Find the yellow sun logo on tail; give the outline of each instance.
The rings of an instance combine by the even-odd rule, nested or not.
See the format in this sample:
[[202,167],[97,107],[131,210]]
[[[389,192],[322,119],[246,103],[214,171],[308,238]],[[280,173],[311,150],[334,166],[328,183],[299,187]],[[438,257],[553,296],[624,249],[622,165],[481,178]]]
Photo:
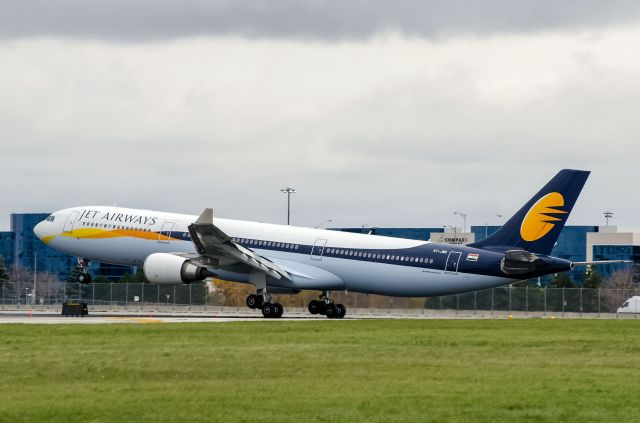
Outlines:
[[556,221],[562,221],[562,219],[553,215],[563,214],[568,214],[564,211],[555,209],[555,207],[560,207],[564,206],[564,198],[559,192],[552,192],[539,199],[530,209],[527,213],[522,223],[520,232],[523,240],[529,242],[539,240],[552,230]]

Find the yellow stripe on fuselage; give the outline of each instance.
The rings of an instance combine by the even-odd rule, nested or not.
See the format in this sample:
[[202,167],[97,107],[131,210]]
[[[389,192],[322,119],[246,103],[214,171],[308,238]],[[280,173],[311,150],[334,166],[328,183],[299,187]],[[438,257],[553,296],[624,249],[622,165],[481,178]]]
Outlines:
[[119,238],[128,237],[159,241],[163,241],[178,240],[175,238],[154,232],[150,232],[132,229],[119,229],[109,230],[97,228],[80,228],[62,234],[62,236],[83,239],[98,239]]

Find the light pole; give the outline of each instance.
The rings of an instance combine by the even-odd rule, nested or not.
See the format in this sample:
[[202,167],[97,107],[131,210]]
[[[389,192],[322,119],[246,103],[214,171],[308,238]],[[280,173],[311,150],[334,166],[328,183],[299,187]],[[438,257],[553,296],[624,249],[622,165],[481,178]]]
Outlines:
[[609,211],[606,211],[603,213],[606,220],[606,226],[609,226],[609,219],[612,219],[613,217],[613,212]]
[[457,211],[453,213],[453,214],[461,216],[463,219],[463,231],[464,233],[468,232],[466,230],[467,214],[461,212],[457,212]]
[[287,225],[290,225],[290,196],[292,193],[296,193],[295,189],[290,187],[286,187],[286,188],[281,189],[281,192],[287,194]]
[[34,254],[34,277],[33,290],[32,292],[34,300],[34,304],[36,304],[37,282],[37,251],[35,251]]
[[[456,244],[457,242],[457,229],[455,225],[443,225],[443,227],[445,230],[446,233],[446,228],[454,229],[453,230],[454,236],[453,240],[453,244]],[[443,242],[444,240],[446,238],[443,238]]]
[[[488,225],[489,221],[485,222],[485,239],[488,238]],[[500,214],[496,214],[495,218],[500,218],[503,216]]]

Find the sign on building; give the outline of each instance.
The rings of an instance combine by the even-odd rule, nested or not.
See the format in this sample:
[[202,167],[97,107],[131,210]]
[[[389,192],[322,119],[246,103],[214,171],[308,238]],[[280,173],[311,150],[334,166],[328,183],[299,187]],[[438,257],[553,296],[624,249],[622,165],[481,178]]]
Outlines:
[[448,244],[461,245],[469,244],[475,242],[475,233],[467,233],[445,232],[443,233],[431,233],[431,242],[444,243]]

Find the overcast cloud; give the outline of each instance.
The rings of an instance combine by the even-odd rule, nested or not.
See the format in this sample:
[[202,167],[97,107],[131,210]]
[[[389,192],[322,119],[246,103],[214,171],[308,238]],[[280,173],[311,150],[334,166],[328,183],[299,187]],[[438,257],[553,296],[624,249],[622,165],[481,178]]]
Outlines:
[[51,36],[55,37],[90,38],[125,41],[138,40],[159,40],[195,36],[217,36],[236,35],[244,37],[323,39],[365,39],[383,32],[401,32],[409,36],[432,37],[446,37],[454,35],[483,34],[564,29],[580,29],[610,24],[635,23],[640,16],[640,3],[633,0],[472,0],[426,0],[422,1],[400,0],[352,0],[348,1],[294,0],[109,0],[23,0],[3,5],[0,15],[0,36],[10,38]]
[[417,2],[390,9],[384,1],[368,8],[369,2],[131,2],[54,2],[28,2],[6,7],[10,13],[0,13],[0,219],[0,229],[7,229],[9,213],[48,211],[84,204],[109,204],[197,214],[206,206],[222,217],[278,222],[286,220],[286,199],[278,190],[288,184],[298,189],[293,198],[292,223],[313,226],[328,218],[334,226],[436,226],[463,223],[452,211],[467,212],[470,224],[501,223],[496,214],[510,215],[562,167],[591,169],[593,173],[570,221],[575,224],[600,224],[605,208],[615,211],[614,224],[640,226],[640,197],[637,190],[640,123],[636,113],[640,108],[640,33],[635,2],[545,2],[471,2],[475,9],[460,11],[462,2]]

